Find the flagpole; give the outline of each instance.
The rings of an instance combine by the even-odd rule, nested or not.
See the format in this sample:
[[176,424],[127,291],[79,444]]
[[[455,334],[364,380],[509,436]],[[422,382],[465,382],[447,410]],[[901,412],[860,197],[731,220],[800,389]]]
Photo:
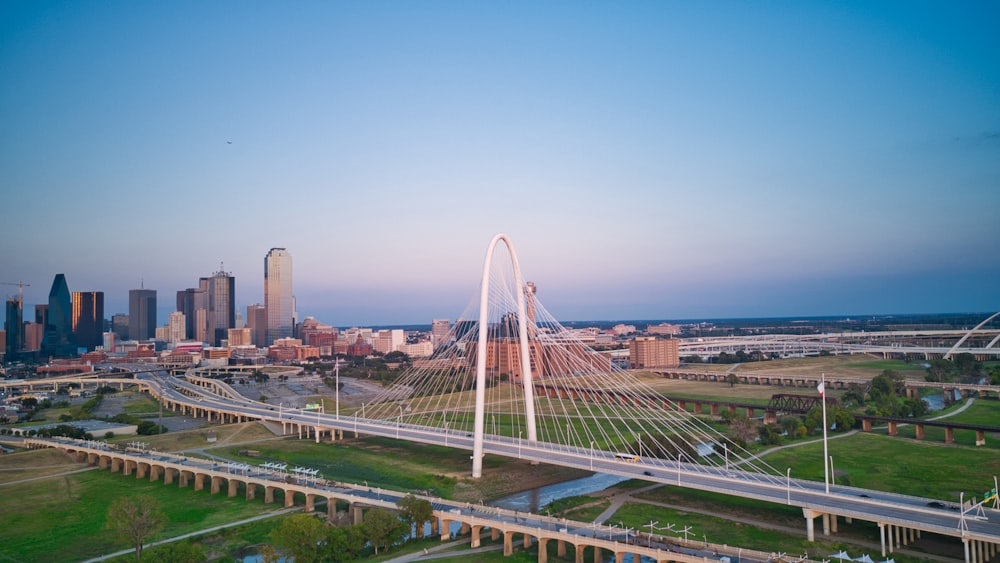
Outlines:
[[825,396],[825,374],[821,374],[821,381],[818,387],[822,406],[823,432],[823,452],[824,474],[825,491],[828,495],[830,491],[829,480],[828,445],[827,435],[828,431]]

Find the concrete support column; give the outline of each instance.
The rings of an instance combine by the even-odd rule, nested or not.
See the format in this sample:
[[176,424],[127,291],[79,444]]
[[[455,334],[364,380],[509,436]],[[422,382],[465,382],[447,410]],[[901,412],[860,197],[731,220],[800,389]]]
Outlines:
[[169,485],[173,483],[174,479],[178,472],[177,469],[168,467],[164,469],[164,484]]
[[838,532],[838,516],[835,514],[830,514],[830,522],[831,532],[835,534]]
[[315,500],[316,494],[306,494],[306,499],[305,512],[313,512],[315,509]]
[[269,504],[274,502],[274,493],[276,487],[272,486],[265,486],[265,501],[264,499],[265,504]]
[[121,460],[118,458],[112,458],[111,460],[111,464],[110,471],[113,472],[118,472],[120,469],[121,464]]
[[574,544],[575,550],[574,563],[584,563],[584,554],[585,546],[578,544]]
[[807,540],[811,542],[815,541],[814,519],[818,514],[812,510],[807,508],[803,508],[803,514],[806,520],[807,532]]
[[[593,559],[593,563],[603,563],[602,549],[598,546],[594,546]],[[700,405],[698,409],[700,413]]]
[[471,529],[470,525],[466,522],[462,522],[460,528],[460,530],[459,535],[463,535],[463,536],[470,533]]
[[624,558],[626,554],[623,552],[616,552],[615,555],[615,563],[624,563]]
[[257,487],[254,483],[247,481],[246,486],[245,499],[249,501],[255,499],[255,496]]
[[[431,536],[439,535],[439,529],[440,527],[438,518],[436,516],[431,519]],[[494,530],[493,540],[497,539],[495,528]]]
[[[353,524],[358,525],[363,524],[363,507],[357,504],[352,504],[349,508],[352,515],[352,520]],[[446,539],[443,535],[441,539]],[[447,529],[447,525],[445,528]]]
[[[237,496],[238,492],[239,481],[231,478],[228,482],[228,497],[233,497]],[[248,486],[249,489],[249,483]]]
[[194,489],[196,492],[204,489],[205,474],[194,474],[193,478],[194,480]]
[[893,538],[894,530],[894,525],[886,524],[887,529],[888,549],[891,554],[895,551],[894,536]]
[[527,549],[531,547],[532,543],[532,536],[527,533],[523,533],[523,545],[525,549]]
[[547,563],[547,544],[549,540],[546,538],[539,537],[538,542],[538,563]]
[[320,427],[315,425],[314,429],[315,439],[315,443],[320,443]]
[[284,496],[285,500],[284,507],[287,508],[292,508],[294,505],[294,491],[289,489],[284,489]]
[[566,542],[561,539],[557,541],[557,557],[564,558],[566,554]]
[[187,487],[192,473],[188,471],[179,470],[178,484],[179,488]]
[[158,465],[151,465],[149,472],[149,480],[152,482],[159,480],[163,467]]
[[830,536],[830,514],[822,514],[823,536]]
[[136,466],[136,478],[141,479],[146,477],[146,473],[149,467],[149,464],[144,462],[139,462]]
[[220,492],[222,482],[222,478],[218,476],[211,476],[211,488],[210,492],[214,495]]
[[503,552],[504,556],[508,556],[512,555],[513,551],[513,538],[514,532],[510,531],[503,531],[504,535]]

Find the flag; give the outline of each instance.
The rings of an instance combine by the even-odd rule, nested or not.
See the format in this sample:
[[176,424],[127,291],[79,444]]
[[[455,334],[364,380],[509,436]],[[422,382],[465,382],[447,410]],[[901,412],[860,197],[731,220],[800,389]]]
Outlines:
[[825,398],[825,382],[821,380],[821,381],[816,388],[820,395],[820,396]]

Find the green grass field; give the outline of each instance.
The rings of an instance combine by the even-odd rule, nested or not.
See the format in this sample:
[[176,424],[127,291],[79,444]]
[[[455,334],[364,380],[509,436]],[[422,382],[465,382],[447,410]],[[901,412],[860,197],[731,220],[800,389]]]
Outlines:
[[123,495],[148,494],[158,499],[168,523],[158,537],[170,537],[272,511],[281,506],[280,501],[266,506],[261,499],[248,502],[240,496],[229,498],[224,495],[210,495],[207,490],[195,492],[191,487],[182,489],[159,482],[151,482],[104,471],[93,470],[49,479],[17,483],[17,494],[5,494],[0,529],[0,556],[23,562],[44,562],[75,561],[114,552],[129,546],[115,544],[104,528],[108,506],[116,498]]

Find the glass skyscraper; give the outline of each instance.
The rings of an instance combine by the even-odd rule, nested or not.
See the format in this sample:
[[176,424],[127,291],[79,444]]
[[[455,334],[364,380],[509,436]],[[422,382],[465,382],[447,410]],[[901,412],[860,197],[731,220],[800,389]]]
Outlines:
[[292,258],[285,248],[272,248],[265,257],[264,272],[264,281],[265,307],[267,318],[267,331],[266,344],[270,345],[278,338],[288,338],[293,336],[293,313],[294,305],[292,293]]
[[76,354],[76,346],[73,339],[72,324],[72,306],[71,295],[64,274],[59,273],[55,277],[49,295],[47,323],[45,329],[42,348],[45,354],[59,357],[72,356]]
[[91,350],[103,344],[104,306],[104,292],[72,292],[72,327],[76,345]]
[[235,278],[227,272],[220,270],[208,278],[199,278],[199,288],[207,291],[208,307],[208,333],[207,338],[213,346],[220,346],[222,341],[228,338],[227,332],[229,328],[235,328],[236,311],[235,306]]
[[156,313],[157,302],[156,295],[156,290],[142,288],[129,290],[129,338],[133,340],[147,340],[155,337],[157,324]]

